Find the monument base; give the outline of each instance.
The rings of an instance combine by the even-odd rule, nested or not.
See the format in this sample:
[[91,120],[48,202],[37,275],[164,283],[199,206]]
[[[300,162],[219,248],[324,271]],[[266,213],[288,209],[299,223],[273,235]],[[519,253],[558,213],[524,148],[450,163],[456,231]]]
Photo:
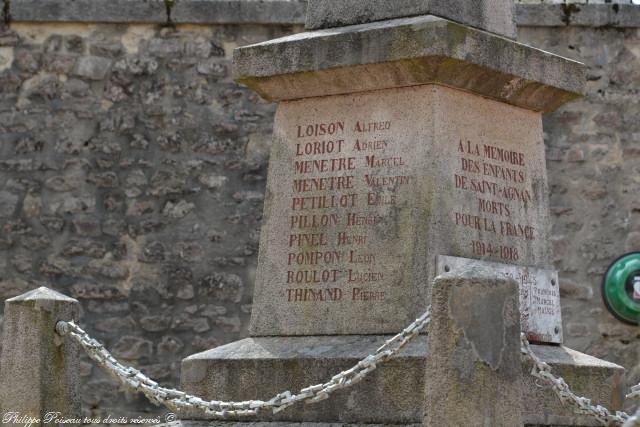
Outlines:
[[[307,386],[325,382],[334,375],[351,367],[361,359],[374,352],[389,337],[383,336],[354,335],[349,336],[281,337],[265,337],[249,338],[188,357],[182,361],[182,390],[205,398],[230,400],[267,399],[285,390],[295,392]],[[283,422],[290,422],[292,426],[320,426],[313,423],[331,423],[327,427],[374,424],[401,425],[421,424],[424,401],[425,359],[429,353],[426,343],[426,336],[420,336],[406,347],[397,357],[380,366],[363,381],[352,388],[336,392],[330,399],[316,404],[293,406],[276,415],[264,414],[259,421],[278,421],[274,424],[264,423],[259,426],[284,426]],[[544,361],[551,365],[554,373],[563,377],[576,394],[587,397],[612,410],[620,409],[624,397],[623,368],[619,366],[561,346],[533,345],[533,351]],[[525,425],[598,426],[597,422],[591,418],[576,414],[562,405],[549,388],[537,386],[535,378],[530,375],[531,364],[523,359],[523,413]],[[247,423],[199,423],[199,425],[231,427]],[[202,414],[182,414],[183,419],[202,419]]]

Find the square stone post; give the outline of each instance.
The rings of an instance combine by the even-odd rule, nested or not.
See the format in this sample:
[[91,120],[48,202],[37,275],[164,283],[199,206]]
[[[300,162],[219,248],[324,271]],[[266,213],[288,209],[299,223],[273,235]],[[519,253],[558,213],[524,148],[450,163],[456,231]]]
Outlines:
[[81,417],[79,393],[79,357],[78,346],[68,338],[63,338],[56,333],[55,328],[57,322],[63,320],[67,321],[77,319],[78,315],[78,301],[47,288],[43,287],[5,301],[4,333],[2,355],[0,362],[0,410],[2,425],[57,425],[62,420],[77,419]]
[[520,349],[520,319],[518,297],[518,286],[515,281],[488,270],[475,269],[460,273],[451,273],[435,278],[432,290],[432,319],[428,336],[429,355],[426,359],[426,399],[424,425],[436,427],[472,426],[513,427],[523,425],[521,412],[522,372]]

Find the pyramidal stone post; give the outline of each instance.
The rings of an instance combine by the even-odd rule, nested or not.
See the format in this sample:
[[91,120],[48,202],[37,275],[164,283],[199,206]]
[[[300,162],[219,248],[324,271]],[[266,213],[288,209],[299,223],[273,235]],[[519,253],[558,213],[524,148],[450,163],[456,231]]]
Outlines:
[[55,329],[57,321],[77,320],[79,307],[78,301],[47,288],[42,287],[5,301],[4,322],[4,331],[0,364],[0,414],[3,425],[20,426],[29,425],[79,425],[76,421],[81,419],[79,387],[79,347],[69,339],[59,336]]
[[[369,0],[309,0],[306,32],[237,49],[234,54],[236,80],[277,105],[249,338],[186,358],[182,365],[182,387],[205,398],[231,400],[267,399],[284,390],[294,391],[323,382],[367,356],[426,310],[431,301],[433,279],[440,274],[464,275],[470,269],[489,268],[518,282],[520,328],[535,345],[533,350],[576,387],[575,391],[615,410],[622,403],[621,367],[563,348],[557,272],[552,270],[549,240],[550,221],[542,123],[542,115],[580,96],[585,82],[583,64],[516,42],[512,0]],[[265,420],[301,422],[342,422],[403,424],[422,423],[425,403],[425,361],[431,354],[422,335],[396,358],[378,368],[367,380],[316,405],[298,405]],[[523,423],[538,425],[589,425],[588,419],[562,407],[550,391],[535,386],[526,363],[522,364]]]
[[433,281],[432,318],[428,336],[429,356],[426,360],[426,399],[424,425],[443,427],[471,426],[522,427],[522,376],[519,301],[518,283],[512,278],[506,277],[493,269],[473,268],[460,273],[446,273]]

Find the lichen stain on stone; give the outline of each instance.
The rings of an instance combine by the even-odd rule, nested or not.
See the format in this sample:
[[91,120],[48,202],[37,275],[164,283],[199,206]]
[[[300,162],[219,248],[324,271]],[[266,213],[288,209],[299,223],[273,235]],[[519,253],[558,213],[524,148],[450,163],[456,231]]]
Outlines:
[[38,23],[20,22],[12,22],[11,29],[17,33],[23,41],[25,45],[30,45],[43,44],[52,36],[79,36],[83,38],[91,38],[98,29],[101,30],[104,28],[96,24],[74,23],[56,23],[50,22],[44,25]]
[[0,47],[0,71],[8,70],[12,66],[14,59],[14,52],[12,47]]
[[165,9],[166,17],[166,21],[164,25],[168,26],[172,26],[173,25],[172,14],[173,9],[176,3],[176,0],[164,0]]
[[423,84],[428,84],[429,81],[437,81],[441,64],[448,59],[445,57],[437,57],[432,57],[405,60],[398,64],[404,67],[414,80]]
[[[487,291],[481,294],[463,286],[452,287],[449,303],[449,317],[461,332],[475,354],[475,359],[483,362],[488,365],[491,369],[496,370],[501,366],[505,345],[506,326],[504,316],[504,302],[498,305],[497,301],[504,301],[504,297],[500,294],[503,290],[496,286],[485,286]],[[480,284],[473,284],[473,286],[483,286]]]
[[526,85],[527,83],[525,79],[517,77],[512,77],[514,78],[509,79],[507,83],[503,85],[500,92],[501,96],[505,98],[512,99],[518,95]]
[[121,265],[125,266],[129,269],[129,273],[125,280],[118,286],[128,295],[135,284],[134,279],[138,277],[141,272],[145,268],[144,264],[139,262],[144,244],[137,240],[132,239],[130,236],[123,235],[121,238],[121,242],[125,244],[127,249],[127,257],[122,261]]
[[121,35],[120,40],[126,52],[130,54],[136,54],[139,52],[139,48],[142,41],[152,39],[156,33],[155,27],[148,25],[132,25],[127,27],[126,31]]
[[260,97],[267,101],[272,102],[278,101],[275,98],[269,95],[269,91],[263,88],[263,84],[269,80],[268,78],[250,77],[240,77],[240,76],[233,79],[239,84],[247,87],[257,92]]
[[476,364],[478,361],[478,354],[469,341],[464,336],[460,336],[460,344],[456,346],[452,359],[453,359],[453,365],[458,369],[456,369],[459,374],[459,380],[472,380],[474,372],[476,371]]
[[11,0],[3,0],[0,2],[2,11],[0,12],[2,15],[2,22],[5,24],[10,24],[11,20]]
[[[62,373],[66,371],[65,356],[65,346],[57,346],[57,348],[44,350],[43,348],[41,354],[49,354],[52,356],[50,360],[41,359],[44,363],[49,362],[48,365],[49,372],[57,372]],[[56,407],[62,409],[63,405],[68,406],[63,403],[66,400],[63,394],[63,386],[57,387],[48,387],[48,391],[53,392],[47,396],[47,406],[52,405],[49,407]],[[58,319],[54,319],[50,313],[44,321],[43,324],[48,325],[54,325]],[[56,347],[54,341],[50,341],[50,345]]]
[[[403,249],[405,254],[413,254],[412,264],[420,261],[415,257],[422,256],[422,251],[420,248],[420,240],[425,237],[419,234],[423,232],[428,235],[431,231],[431,225],[436,207],[434,206],[435,200],[435,193],[437,188],[432,176],[425,174],[417,179],[414,192],[419,200],[425,201],[414,211],[407,209],[399,213],[403,216],[394,224],[398,227],[398,236],[403,236],[403,240],[407,246]],[[406,275],[409,283],[416,280],[415,273],[411,268],[404,268],[402,274]],[[423,291],[427,294],[426,298],[430,300],[431,288],[431,284],[428,280]],[[412,222],[417,220],[417,224]],[[415,215],[415,219],[411,218]]]
[[446,40],[448,46],[452,49],[463,46],[467,43],[471,30],[466,26],[450,22],[448,22],[446,28],[442,28],[442,33],[435,40]]
[[566,24],[564,25],[570,25],[571,21],[571,16],[572,14],[580,12],[580,8],[577,4],[571,3],[569,4],[563,4],[561,5],[563,13],[562,21]]
[[205,382],[208,377],[212,377],[215,375],[208,375],[206,365],[199,360],[196,360],[185,363],[183,361],[182,372],[182,382],[192,383],[190,384]]

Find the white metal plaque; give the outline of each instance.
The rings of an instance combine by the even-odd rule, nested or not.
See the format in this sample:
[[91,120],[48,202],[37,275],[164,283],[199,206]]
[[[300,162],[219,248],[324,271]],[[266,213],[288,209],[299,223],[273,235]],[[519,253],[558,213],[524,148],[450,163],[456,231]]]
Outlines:
[[516,280],[519,284],[521,320],[521,326],[522,330],[530,341],[561,344],[563,339],[559,288],[557,271],[548,270],[531,267],[513,265],[447,256],[437,256],[437,274],[466,270],[475,266],[482,266],[490,268]]

